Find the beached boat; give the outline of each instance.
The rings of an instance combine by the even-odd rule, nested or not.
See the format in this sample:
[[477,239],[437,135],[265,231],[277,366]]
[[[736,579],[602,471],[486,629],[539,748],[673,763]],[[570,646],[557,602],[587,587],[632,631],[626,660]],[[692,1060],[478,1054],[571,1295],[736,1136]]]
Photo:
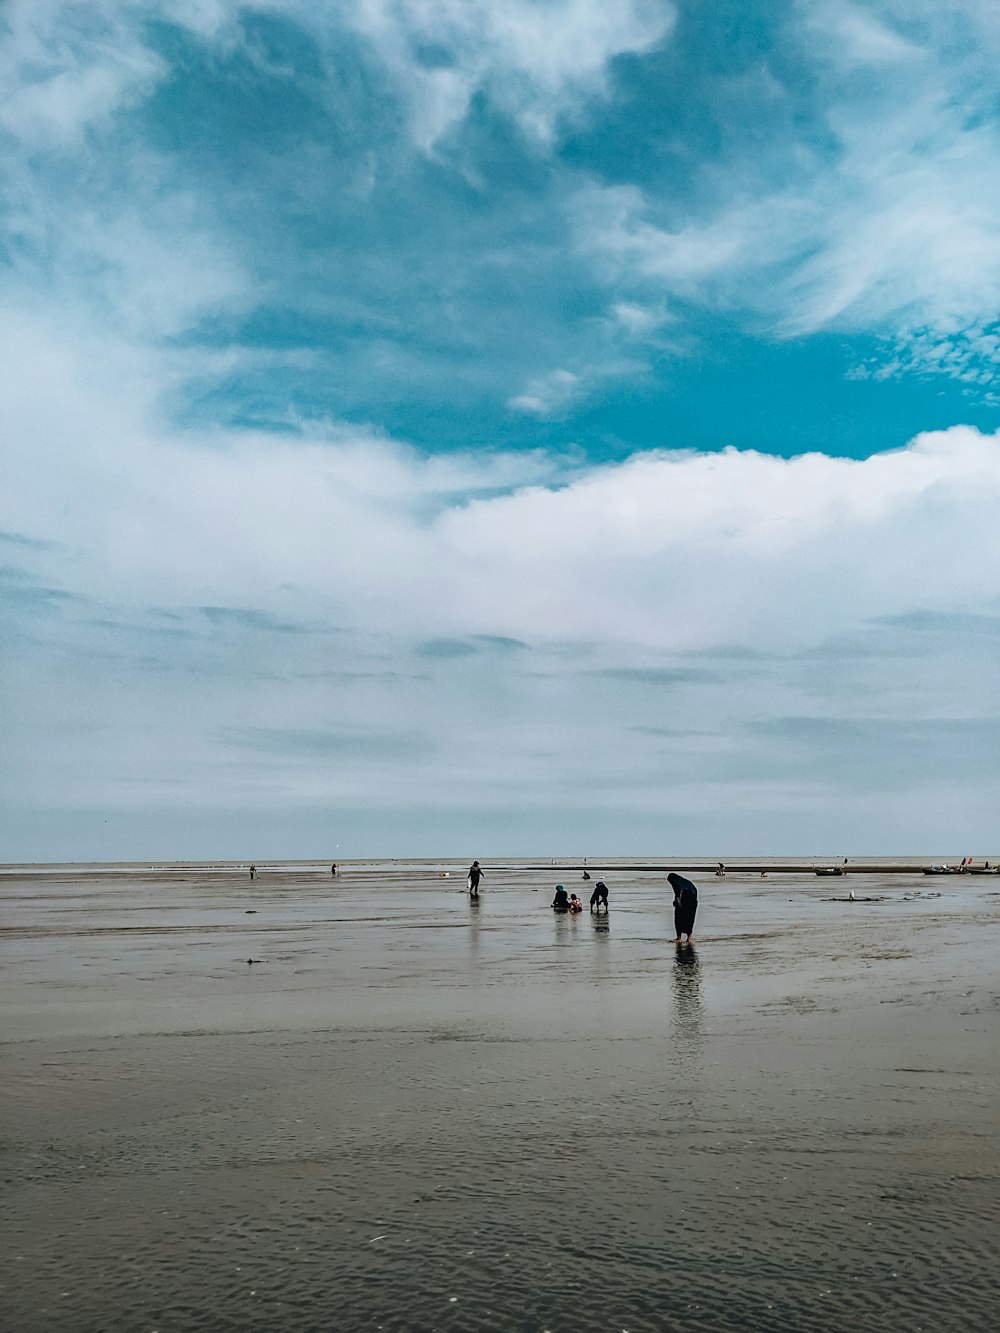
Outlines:
[[923,868],[923,875],[995,875],[1000,873],[1000,867],[986,865],[981,867],[969,866],[933,866]]
[[843,867],[823,867],[821,868],[816,868],[814,873],[818,876],[822,877],[833,876],[842,876],[846,873]]

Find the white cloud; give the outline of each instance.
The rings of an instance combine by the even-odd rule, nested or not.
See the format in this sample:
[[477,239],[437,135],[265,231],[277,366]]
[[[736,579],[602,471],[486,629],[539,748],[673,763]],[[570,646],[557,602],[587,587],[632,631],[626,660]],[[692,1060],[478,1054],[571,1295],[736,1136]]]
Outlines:
[[409,108],[413,138],[427,151],[465,114],[475,93],[486,90],[537,143],[549,142],[560,117],[574,112],[585,98],[604,95],[608,63],[618,54],[645,52],[669,36],[676,13],[671,0],[628,0],[609,6],[594,0],[364,0],[346,6],[322,6],[307,0],[160,0],[160,4],[99,0],[82,7],[74,0],[10,0],[4,83],[11,91],[0,107],[0,122],[26,139],[64,143],[79,139],[87,125],[133,103],[163,75],[162,62],[145,46],[143,28],[156,15],[184,26],[203,40],[230,47],[241,44],[240,21],[249,12],[288,16],[326,45],[337,44],[345,26],[360,35],[395,81],[400,97]]
[[826,57],[832,61],[841,62],[848,68],[866,64],[877,65],[919,60],[921,54],[919,46],[873,14],[843,0],[833,4],[827,0],[799,5],[805,17],[805,25],[823,45]]
[[583,251],[604,261],[613,279],[647,287],[719,308],[754,312],[779,334],[796,336],[826,329],[876,333],[896,342],[896,365],[992,379],[997,357],[983,342],[1000,313],[1000,135],[992,93],[999,27],[975,4],[919,14],[889,3],[867,12],[822,0],[799,5],[800,24],[785,31],[790,47],[816,70],[816,101],[825,144],[799,133],[792,121],[780,152],[774,144],[755,180],[740,161],[734,186],[723,161],[707,179],[719,182],[666,226],[662,215],[678,210],[677,201],[635,186],[587,187],[577,199],[578,236]]
[[134,20],[134,7],[99,2],[82,5],[61,0],[9,0],[3,13],[5,30],[0,46],[0,127],[28,146],[67,150],[78,146],[90,127],[149,95],[166,73],[165,64],[146,46]]
[[611,314],[616,323],[630,335],[640,337],[650,334],[666,323],[675,321],[676,317],[672,316],[663,308],[654,308],[635,302],[621,301],[613,304]]
[[391,69],[412,109],[414,137],[422,147],[429,150],[452,125],[463,117],[475,92],[486,88],[534,140],[549,141],[559,117],[575,109],[583,97],[603,94],[607,64],[616,55],[645,52],[665,38],[672,28],[676,10],[665,0],[631,0],[611,6],[592,0],[509,0],[501,5],[487,0],[363,0],[351,9],[349,21],[376,46],[380,59]]
[[565,411],[577,401],[584,391],[583,383],[578,375],[563,368],[531,380],[522,393],[511,398],[509,405],[513,410],[543,417],[556,416]]
[[963,428],[921,436],[907,449],[856,461],[813,454],[789,460],[755,453],[648,452],[617,465],[580,469],[555,486],[545,479],[559,463],[513,456],[422,456],[356,430],[304,427],[299,439],[234,431],[179,435],[158,422],[153,404],[154,370],[139,355],[56,344],[50,329],[33,332],[22,321],[3,330],[3,430],[7,446],[2,527],[60,543],[72,555],[61,574],[69,589],[130,606],[254,605],[285,615],[288,586],[302,616],[335,604],[339,616],[371,630],[428,634],[456,631],[641,642],[688,650],[727,639],[793,645],[874,617],[915,607],[975,609],[1000,594],[1000,541],[993,515],[1000,493],[1000,440]]
[[128,114],[155,91],[170,72],[165,61],[149,49],[143,29],[149,7],[102,2],[84,5],[66,0],[12,1],[0,39],[0,127],[8,136],[2,174],[7,263],[3,280],[6,308],[30,311],[56,305],[67,324],[94,321],[140,339],[170,337],[188,328],[206,312],[241,308],[251,285],[235,253],[240,239],[226,234],[206,193],[178,185],[170,155],[148,148],[130,132]]
[[[145,352],[91,341],[23,318],[0,325],[0,532],[13,533],[0,563],[11,566],[4,691],[12,705],[5,749],[9,801],[19,808],[183,809],[299,810],[309,806],[456,811],[565,807],[581,812],[573,829],[620,846],[622,813],[652,829],[665,802],[689,830],[710,829],[710,810],[757,812],[774,841],[790,845],[834,806],[859,830],[871,826],[852,792],[913,788],[911,829],[935,828],[937,789],[923,791],[905,726],[854,768],[845,757],[869,719],[936,718],[998,716],[993,627],[1000,602],[1000,438],[961,427],[920,437],[907,449],[855,462],[816,454],[790,460],[750,453],[651,452],[614,465],[568,469],[556,458],[472,454],[430,457],[353,428],[304,424],[298,437],[232,430],[182,434],[163,422],[154,408],[166,366]],[[862,718],[826,747],[821,775],[808,768],[809,735],[796,718]],[[955,631],[927,634],[918,652],[891,619],[911,612],[947,627],[958,611]],[[499,652],[491,635],[530,644],[530,651]],[[428,640],[455,640],[457,651],[421,650]],[[873,623],[886,623],[871,654],[864,649]]]

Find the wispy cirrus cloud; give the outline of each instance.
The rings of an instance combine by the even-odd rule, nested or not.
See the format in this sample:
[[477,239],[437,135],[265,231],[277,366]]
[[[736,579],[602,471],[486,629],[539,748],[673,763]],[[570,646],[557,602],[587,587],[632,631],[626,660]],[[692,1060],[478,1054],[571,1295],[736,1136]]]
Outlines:
[[[858,364],[858,373],[887,376],[910,370],[942,373],[972,383],[989,384],[995,375],[1000,287],[1000,197],[994,165],[1000,156],[1000,128],[994,115],[991,70],[996,64],[996,29],[977,4],[959,4],[934,13],[887,3],[862,8],[813,0],[795,7],[800,24],[787,25],[774,49],[787,71],[792,59],[808,64],[816,86],[800,124],[790,119],[774,131],[782,152],[769,151],[756,171],[744,162],[717,163],[681,201],[640,183],[586,186],[578,201],[578,234],[585,251],[603,257],[622,281],[632,271],[635,291],[651,280],[662,292],[719,310],[749,314],[779,337],[799,337],[827,330],[878,335],[886,344],[881,354]],[[802,98],[787,78],[772,75],[772,94],[791,111]]]
[[644,53],[669,36],[677,13],[670,0],[630,0],[612,7],[589,0],[548,0],[542,4],[519,0],[499,5],[485,0],[405,0],[398,4],[365,0],[352,9],[348,22],[377,49],[409,105],[415,141],[425,150],[433,149],[450,128],[465,117],[476,94],[485,94],[511,115],[523,131],[540,145],[550,144],[560,117],[574,114],[587,98],[604,93],[608,63],[618,55]]

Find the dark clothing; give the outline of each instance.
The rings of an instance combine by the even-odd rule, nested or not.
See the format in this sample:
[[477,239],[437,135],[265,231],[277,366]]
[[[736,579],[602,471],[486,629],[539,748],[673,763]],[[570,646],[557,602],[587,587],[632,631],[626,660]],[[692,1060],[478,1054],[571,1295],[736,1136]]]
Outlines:
[[685,893],[674,900],[674,920],[676,936],[689,935],[693,932],[697,907],[697,898]]
[[470,893],[473,897],[478,897],[478,891],[480,880],[483,876],[483,873],[477,861],[470,868],[468,874],[468,885]]
[[599,880],[596,884],[590,899],[590,908],[599,907],[602,903],[606,909],[608,905],[608,889],[603,880]]
[[676,935],[690,935],[693,931],[698,902],[698,894],[696,886],[689,880],[672,872],[668,879],[674,891],[674,919]]
[[569,912],[569,895],[563,886],[559,885],[556,889],[554,898],[552,904],[553,909],[557,912]]

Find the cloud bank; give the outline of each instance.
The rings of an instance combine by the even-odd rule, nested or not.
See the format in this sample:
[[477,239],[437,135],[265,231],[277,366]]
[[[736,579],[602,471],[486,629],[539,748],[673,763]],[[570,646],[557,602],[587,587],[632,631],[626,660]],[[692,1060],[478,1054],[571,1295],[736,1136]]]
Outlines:
[[[502,839],[505,817],[522,832],[535,807],[550,810],[556,838],[637,836],[652,851],[658,836],[736,840],[754,835],[755,819],[799,851],[838,814],[859,838],[943,836],[955,813],[941,798],[942,773],[997,723],[995,654],[1000,625],[1000,438],[958,426],[866,460],[658,450],[603,467],[557,456],[426,455],[386,439],[318,425],[278,438],[249,431],[179,432],[164,422],[133,358],[57,356],[59,394],[39,394],[13,333],[5,347],[3,520],[10,652],[7,685],[21,707],[8,726],[8,807],[111,808],[133,823],[160,808],[179,823],[225,796],[242,814],[219,814],[231,851],[238,831],[294,810],[332,808],[373,839],[378,815],[401,810],[410,839],[454,821]],[[961,828],[971,834],[995,782],[984,760]]]

